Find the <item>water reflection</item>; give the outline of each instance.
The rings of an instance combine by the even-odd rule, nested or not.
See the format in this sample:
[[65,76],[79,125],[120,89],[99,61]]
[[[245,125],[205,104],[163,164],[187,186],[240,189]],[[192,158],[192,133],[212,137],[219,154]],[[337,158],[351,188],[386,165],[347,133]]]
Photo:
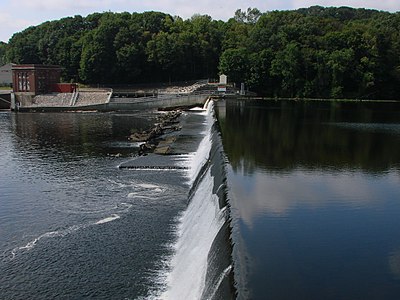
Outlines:
[[379,172],[393,168],[400,169],[400,130],[399,119],[400,103],[373,104],[369,103],[304,102],[245,101],[238,102],[226,100],[217,104],[217,111],[222,133],[224,140],[224,148],[234,169],[242,168],[245,173],[252,173],[255,169],[264,168],[270,170],[282,171],[300,167],[309,169],[328,168],[339,170],[346,169],[352,170],[361,169],[366,172]]
[[399,249],[395,251],[389,254],[389,265],[390,269],[394,276],[400,279],[400,249]]
[[382,194],[395,194],[399,191],[400,179],[399,174],[392,172],[383,177],[379,177],[367,175],[359,176],[350,172],[339,172],[326,174],[317,171],[313,172],[301,170],[294,170],[291,174],[279,175],[266,173],[262,171],[255,171],[251,176],[244,176],[240,172],[237,176],[234,171],[230,171],[231,189],[238,201],[234,204],[238,209],[240,217],[247,226],[251,227],[256,218],[268,214],[278,217],[285,217],[293,210],[301,207],[309,209],[329,209],[331,205],[342,206],[348,209],[357,209],[374,206],[378,206],[383,204]]
[[228,181],[232,216],[236,280],[240,299],[387,299],[397,299],[400,292],[400,189],[400,103],[378,103],[290,102],[227,101],[217,103],[217,113],[222,134],[224,149],[229,160]]
[[127,138],[133,130],[145,129],[151,126],[153,120],[147,115],[140,116],[140,114],[133,116],[129,114],[122,115],[114,114],[88,113],[79,114],[75,113],[25,113],[23,114],[12,114],[11,117],[12,130],[16,136],[15,143],[19,144],[15,147],[24,149],[29,153],[30,149],[42,154],[42,159],[47,159],[52,156],[52,152],[57,153],[61,153],[64,159],[77,159],[83,155],[92,156],[103,156],[109,154],[128,154],[132,153],[132,143],[128,142]]

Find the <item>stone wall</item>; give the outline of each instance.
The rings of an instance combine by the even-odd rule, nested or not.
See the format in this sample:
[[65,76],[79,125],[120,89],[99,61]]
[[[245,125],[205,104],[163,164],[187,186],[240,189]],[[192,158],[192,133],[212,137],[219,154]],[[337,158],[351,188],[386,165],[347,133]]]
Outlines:
[[95,106],[95,105],[99,106],[107,104],[111,95],[111,91],[84,91],[86,92],[70,93],[57,93],[36,95],[36,96],[32,93],[15,93],[16,108],[20,110],[43,109],[48,108],[52,110],[56,109],[63,110],[73,110],[80,107]]
[[100,92],[85,92],[79,91],[77,99],[75,103],[75,106],[84,106],[98,104],[104,104],[108,102],[111,92],[104,91]]
[[[38,95],[33,98],[30,106],[41,107],[52,107],[65,106],[69,106],[70,104],[71,99],[72,95],[71,93],[56,93],[54,94]],[[30,105],[25,105],[28,106]]]

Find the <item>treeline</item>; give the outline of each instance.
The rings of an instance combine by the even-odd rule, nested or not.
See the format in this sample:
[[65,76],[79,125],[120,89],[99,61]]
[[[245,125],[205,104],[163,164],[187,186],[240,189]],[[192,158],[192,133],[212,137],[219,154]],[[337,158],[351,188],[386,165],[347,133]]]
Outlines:
[[85,17],[77,16],[44,23],[15,34],[7,44],[0,44],[0,58],[1,62],[59,64],[64,67],[63,79],[91,84],[102,83],[107,84],[116,83],[120,84],[165,81],[175,81],[205,78],[216,78],[219,73],[226,73],[232,82],[245,82],[248,88],[266,96],[277,97],[352,98],[371,99],[398,99],[400,92],[400,14],[344,7],[338,8],[326,8],[315,6],[306,9],[261,13],[258,9],[238,10],[228,22],[217,21],[206,15],[195,15],[187,20],[158,12],[132,13],[96,13]]
[[246,38],[223,52],[220,61],[220,67],[224,72],[235,74],[235,80],[247,82],[249,86],[266,95],[274,97],[350,98],[399,99],[400,88],[400,15],[363,9],[339,8],[324,8],[316,6],[295,11],[273,12],[262,15],[254,25],[248,26]]
[[189,79],[213,76],[217,73],[218,58],[221,52],[221,43],[224,23],[220,21],[214,21],[208,16],[193,16],[189,21],[158,12],[132,13],[116,13],[106,12],[92,14],[86,17],[77,16],[44,23],[38,26],[29,28],[20,33],[15,34],[9,41],[7,52],[8,60],[17,63],[33,63],[58,64],[64,67],[64,80],[73,80],[86,83],[129,83]]

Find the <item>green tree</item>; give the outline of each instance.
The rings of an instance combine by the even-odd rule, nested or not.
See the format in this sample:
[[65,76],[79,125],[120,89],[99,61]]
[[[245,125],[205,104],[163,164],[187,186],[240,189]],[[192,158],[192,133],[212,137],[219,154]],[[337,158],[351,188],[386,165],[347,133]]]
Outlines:
[[269,49],[265,49],[258,53],[251,53],[249,56],[249,73],[246,83],[250,89],[255,91],[264,95],[273,96],[274,89],[273,88],[276,84],[270,74],[271,64],[274,57],[273,51]]
[[261,15],[261,11],[256,8],[250,8],[250,7],[246,10],[248,11],[243,11],[240,9],[236,10],[235,15],[235,20],[240,23],[249,23],[254,24],[257,22]]
[[344,80],[350,77],[352,72],[353,72],[354,52],[352,49],[343,49],[341,50],[335,50],[330,56],[328,62],[328,66],[330,67],[332,76],[331,95],[329,95],[333,98],[339,98],[344,97],[345,86],[349,83]]
[[1,66],[7,63],[6,53],[7,49],[7,44],[3,42],[0,42],[0,66]]
[[231,82],[238,83],[246,82],[248,72],[249,68],[249,55],[246,48],[239,48],[237,49],[229,49],[224,51],[221,56],[220,61],[219,68],[220,72],[227,75]]
[[301,96],[302,89],[304,85],[302,74],[302,57],[300,47],[297,43],[289,43],[283,50],[276,53],[275,57],[271,64],[271,75],[277,77],[280,82],[281,96],[291,97],[295,97]]

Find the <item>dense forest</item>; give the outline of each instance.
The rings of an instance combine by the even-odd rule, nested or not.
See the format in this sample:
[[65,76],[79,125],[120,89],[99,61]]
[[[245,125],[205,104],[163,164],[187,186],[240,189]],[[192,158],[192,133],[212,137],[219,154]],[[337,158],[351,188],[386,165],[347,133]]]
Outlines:
[[0,66],[1,66],[5,64],[6,64],[7,60],[6,55],[7,44],[3,42],[0,41]]
[[129,84],[160,81],[176,81],[205,78],[216,78],[220,72],[227,74],[231,82],[245,82],[248,88],[264,96],[273,97],[351,98],[366,99],[398,99],[400,92],[400,14],[372,10],[343,7],[336,8],[313,7],[291,11],[277,11],[262,13],[257,9],[239,10],[227,22],[214,20],[208,15],[195,15],[187,20],[159,12],[131,13],[94,13],[86,17],[78,16],[64,18],[60,20],[47,22],[14,34],[7,44],[0,43],[0,62],[58,64],[64,68],[63,80],[92,84]]

